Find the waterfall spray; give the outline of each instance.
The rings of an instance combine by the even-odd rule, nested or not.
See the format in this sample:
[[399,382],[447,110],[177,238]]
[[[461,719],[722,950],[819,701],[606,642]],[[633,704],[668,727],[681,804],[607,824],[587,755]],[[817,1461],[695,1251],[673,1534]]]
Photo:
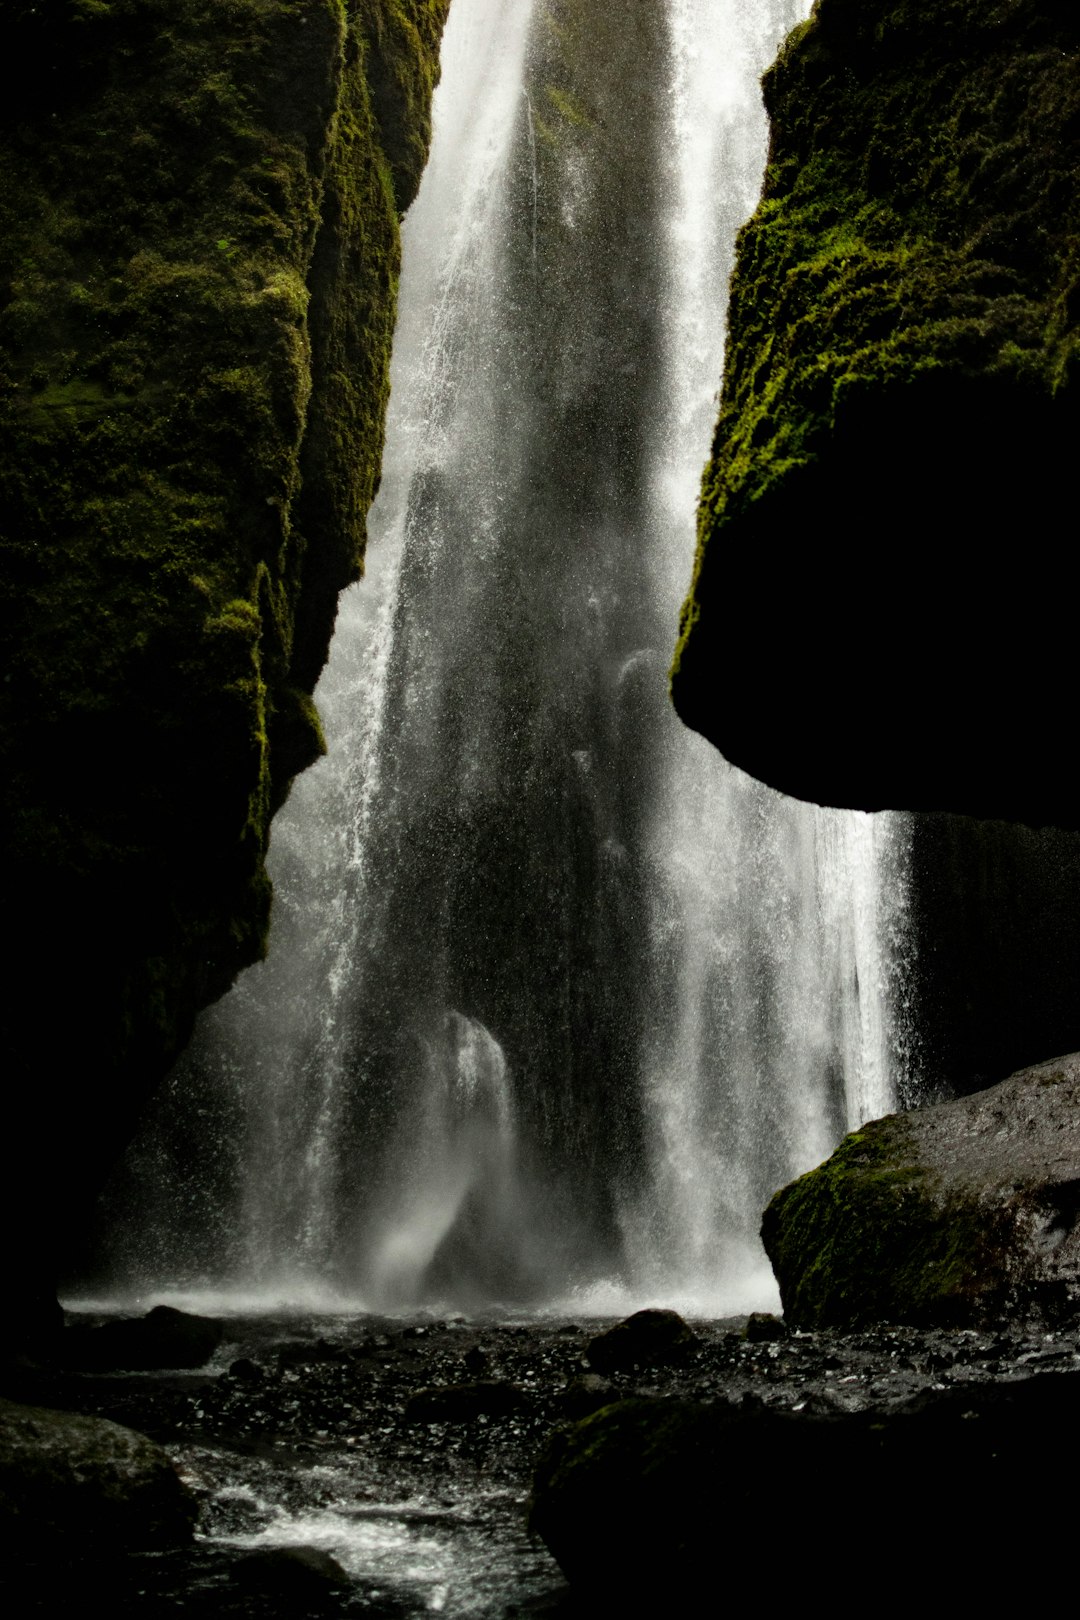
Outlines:
[[776,1187],[827,1154],[845,1129],[891,1106],[897,1061],[896,983],[903,970],[904,822],[799,806],[744,778],[677,721],[666,700],[666,669],[692,558],[694,500],[711,433],[735,230],[753,206],[764,160],[765,124],[757,81],[787,29],[809,9],[793,0],[678,0],[581,19],[576,0],[455,0],[446,34],[431,161],[407,223],[383,486],[372,514],[369,578],[344,597],[330,661],[318,693],[330,755],[301,779],[275,825],[271,863],[276,893],[272,954],[205,1018],[141,1155],[161,1181],[170,1106],[201,1088],[227,1092],[245,1122],[230,1190],[218,1191],[197,1263],[163,1229],[127,1269],[253,1296],[328,1298],[374,1308],[578,1301],[600,1310],[663,1302],[717,1314],[774,1303],[774,1286],[756,1234],[761,1209]]

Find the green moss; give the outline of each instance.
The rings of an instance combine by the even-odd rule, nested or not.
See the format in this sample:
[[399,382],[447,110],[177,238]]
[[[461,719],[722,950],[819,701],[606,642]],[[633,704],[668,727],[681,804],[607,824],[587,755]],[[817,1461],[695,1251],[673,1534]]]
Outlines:
[[883,1321],[955,1325],[978,1319],[1004,1282],[1003,1263],[997,1257],[994,1222],[985,1220],[975,1208],[942,1199],[935,1178],[914,1162],[903,1116],[893,1116],[848,1135],[827,1162],[777,1193],[763,1216],[762,1237],[779,1282],[785,1315],[797,1327],[851,1327]]
[[[58,0],[52,7],[16,6],[0,26],[5,82],[0,117],[0,619],[11,660],[0,694],[3,841],[22,878],[27,991],[57,949],[57,914],[76,935],[97,938],[71,1029],[104,1071],[150,1079],[175,1052],[198,1009],[265,949],[270,893],[264,866],[271,817],[293,777],[325,747],[310,693],[325,659],[339,590],[362,571],[366,512],[378,483],[399,258],[398,215],[420,178],[446,0]],[[34,1065],[33,1039],[14,1021],[7,1035],[14,1067]]]
[[[746,557],[773,544],[791,550],[794,526],[833,517],[829,558],[841,543],[857,555],[877,531],[892,537],[891,510],[904,509],[897,539],[921,541],[926,520],[913,489],[967,478],[984,487],[1003,472],[1066,448],[1074,431],[1078,333],[1077,242],[1080,231],[1080,85],[1075,26],[1060,5],[1024,0],[989,7],[980,0],[938,0],[931,6],[888,0],[855,7],[846,0],[818,0],[811,21],[794,30],[763,83],[773,136],[761,203],[739,237],[729,314],[725,374],[712,457],[703,478],[695,578],[682,618],[672,686],[681,713],[752,771],[753,736],[768,718],[747,713],[745,739],[722,706],[725,691],[734,707],[725,638],[729,594],[761,587]],[[1009,480],[1009,514],[1021,522],[1032,492]],[[917,596],[897,614],[897,635],[921,606]],[[973,526],[993,521],[972,496],[967,502]],[[814,612],[814,580],[795,591]],[[788,790],[826,798],[810,781]],[[813,637],[792,656],[812,656]]]

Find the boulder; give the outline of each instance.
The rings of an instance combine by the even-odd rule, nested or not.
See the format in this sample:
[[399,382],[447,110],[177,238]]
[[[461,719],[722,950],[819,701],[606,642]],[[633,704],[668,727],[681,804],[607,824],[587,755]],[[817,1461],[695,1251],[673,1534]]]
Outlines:
[[558,1403],[565,1418],[574,1420],[583,1418],[619,1400],[619,1392],[611,1381],[595,1373],[587,1373],[568,1382]]
[[481,1416],[502,1417],[518,1412],[524,1404],[523,1392],[513,1383],[494,1380],[477,1380],[443,1386],[426,1388],[415,1392],[406,1403],[405,1414],[406,1421],[456,1423],[469,1422]]
[[241,1586],[252,1592],[301,1604],[316,1601],[348,1583],[345,1572],[334,1556],[322,1549],[307,1543],[256,1550],[246,1556],[237,1567],[236,1576]]
[[761,1234],[778,1279],[786,1318],[797,1327],[851,1327],[879,1321],[950,1326],[988,1322],[1009,1314],[1038,1314],[1055,1323],[1080,1312],[1080,1053],[1021,1070],[996,1086],[963,1098],[874,1122],[847,1136],[827,1162],[777,1193],[765,1212]]
[[590,1366],[596,1372],[605,1374],[669,1360],[684,1353],[696,1343],[697,1336],[681,1316],[673,1310],[650,1308],[639,1311],[592,1339],[585,1352]]
[[[805,1602],[808,1585],[830,1567],[849,1593],[878,1590],[891,1565],[887,1532],[911,1523],[913,1514],[937,1515],[938,1534],[903,1536],[903,1578],[915,1591],[933,1588],[936,1602],[1017,1594],[1032,1580],[1032,1549],[1072,1538],[1075,1508],[1070,1491],[1052,1488],[1063,1457],[1080,1441],[1080,1375],[1062,1374],[928,1394],[888,1410],[849,1415],[797,1413],[722,1401],[707,1405],[655,1398],[621,1402],[553,1435],[534,1478],[529,1525],[544,1540],[574,1587],[601,1600],[604,1613],[616,1599],[651,1603],[650,1612],[699,1612],[681,1605],[724,1584],[725,1596],[738,1603],[765,1578],[770,1602]],[[769,1546],[769,1567],[742,1574],[723,1549]],[[937,1512],[936,1492],[947,1510]]]
[[752,1343],[758,1343],[782,1341],[788,1337],[788,1330],[782,1319],[771,1313],[761,1312],[752,1312],[748,1318],[745,1331],[746,1341]]
[[167,1368],[187,1369],[201,1367],[209,1360],[223,1339],[224,1329],[218,1320],[182,1312],[172,1307],[162,1305],[154,1308],[144,1317],[117,1319],[94,1328],[70,1330],[65,1348],[65,1361],[86,1370],[101,1371],[113,1369],[148,1370]]
[[81,1548],[97,1556],[126,1550],[167,1548],[191,1541],[196,1505],[165,1452],[144,1436],[107,1420],[0,1401],[0,1534],[8,1551],[31,1553],[47,1544],[64,1553]]
[[762,83],[772,138],[761,202],[739,238],[729,309],[720,417],[702,488],[698,555],[672,679],[676,709],[732,762],[780,791],[823,804],[947,811],[1077,827],[1080,803],[1060,763],[1072,683],[1071,598],[1062,563],[1042,545],[1014,546],[1015,535],[1053,533],[1068,505],[1080,375],[1080,311],[1073,244],[1080,219],[1080,60],[1075,9],[1059,0],[817,0],[811,18],[794,30]]

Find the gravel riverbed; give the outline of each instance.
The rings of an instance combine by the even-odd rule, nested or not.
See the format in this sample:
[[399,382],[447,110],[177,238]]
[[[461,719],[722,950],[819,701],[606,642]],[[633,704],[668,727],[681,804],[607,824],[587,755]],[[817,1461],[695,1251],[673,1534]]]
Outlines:
[[[1080,1331],[1009,1327],[990,1332],[882,1328],[851,1334],[789,1334],[779,1322],[742,1319],[693,1323],[697,1341],[667,1364],[629,1367],[601,1378],[589,1365],[588,1343],[611,1322],[518,1317],[387,1319],[369,1316],[273,1316],[227,1319],[224,1342],[207,1368],[195,1373],[90,1374],[28,1371],[15,1398],[105,1416],[152,1436],[168,1449],[200,1503],[198,1536],[191,1550],[134,1556],[110,1576],[112,1613],[287,1616],[378,1615],[403,1620],[437,1614],[471,1620],[575,1614],[573,1600],[552,1557],[525,1527],[532,1470],[553,1427],[626,1395],[649,1394],[755,1402],[798,1410],[859,1410],[898,1403],[925,1389],[1080,1369]],[[25,1612],[46,1612],[55,1598],[46,1581]]]

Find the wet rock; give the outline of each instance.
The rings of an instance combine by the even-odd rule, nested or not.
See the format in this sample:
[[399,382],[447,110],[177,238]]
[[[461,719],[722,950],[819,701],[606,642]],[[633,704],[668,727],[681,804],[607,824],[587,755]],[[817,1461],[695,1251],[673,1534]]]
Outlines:
[[610,1373],[666,1361],[683,1354],[696,1343],[697,1337],[692,1328],[674,1310],[646,1309],[637,1312],[591,1340],[585,1353],[591,1369],[599,1373]]
[[465,1369],[476,1378],[490,1369],[490,1359],[486,1351],[480,1345],[474,1345],[466,1352],[462,1359]]
[[619,1399],[618,1391],[611,1381],[595,1373],[587,1373],[568,1382],[560,1403],[563,1415],[571,1419],[581,1419]]
[[4,1544],[13,1551],[39,1549],[43,1543],[84,1547],[99,1555],[114,1550],[174,1547],[190,1541],[196,1508],[165,1451],[144,1436],[107,1420],[0,1401],[0,1523]]
[[424,1389],[413,1394],[405,1405],[405,1421],[456,1423],[468,1422],[480,1416],[495,1417],[507,1416],[522,1409],[524,1402],[523,1392],[515,1384],[494,1380],[478,1380]]
[[782,1341],[788,1337],[788,1330],[782,1319],[770,1313],[754,1312],[748,1317],[745,1333],[746,1342],[756,1343]]
[[881,1526],[908,1522],[913,1502],[926,1501],[929,1482],[948,1482],[948,1536],[911,1539],[905,1552],[911,1578],[933,1579],[936,1594],[950,1598],[1015,1596],[1030,1578],[1031,1548],[1069,1534],[1075,1507],[1070,1491],[1051,1487],[1060,1463],[1080,1440],[1080,1375],[1069,1374],[924,1394],[884,1412],[790,1412],[751,1403],[640,1399],[621,1402],[553,1435],[535,1475],[529,1518],[574,1586],[609,1601],[649,1592],[683,1600],[715,1583],[717,1529],[731,1546],[760,1544],[764,1526],[771,1544],[783,1552],[770,1571],[770,1590],[775,1601],[804,1598],[806,1580],[843,1525],[845,1581],[880,1581]]
[[[1058,359],[1079,321],[1074,272],[1059,220],[1076,218],[1080,161],[1075,9],[1059,0],[1021,0],[1004,8],[976,0],[816,0],[811,21],[794,31],[762,84],[771,122],[770,160],[760,207],[741,233],[729,304],[720,420],[703,486],[700,548],[671,684],[676,710],[732,762],[775,789],[821,804],[951,811],[1076,827],[1080,800],[1062,778],[1063,696],[1073,688],[1069,589],[1033,555],[999,572],[971,566],[958,536],[977,532],[992,549],[1032,526],[1052,524],[1068,497],[1068,444],[1075,433],[1077,376]],[[880,609],[872,582],[857,580],[864,544],[860,514],[873,513],[882,554],[905,553],[903,576]],[[834,577],[794,543],[778,576],[769,541],[831,522]],[[917,662],[887,656],[915,630],[930,654]],[[770,681],[735,678],[760,660],[768,623]],[[1037,625],[1038,655],[1017,657],[1016,633]],[[876,672],[859,692],[848,675],[854,656]],[[772,697],[774,678],[792,698],[781,713]],[[1035,357],[1025,332],[1051,333]],[[850,594],[835,591],[834,576],[853,581]]]
[[188,1369],[204,1366],[221,1342],[224,1331],[221,1323],[213,1319],[189,1314],[167,1306],[157,1306],[142,1318],[120,1319],[92,1328],[74,1328],[65,1336],[64,1355],[67,1364],[86,1370],[150,1370],[167,1368]]
[[231,1363],[229,1370],[229,1376],[240,1382],[251,1384],[261,1382],[264,1376],[264,1370],[254,1361],[248,1357],[241,1357]]
[[848,1136],[826,1163],[777,1193],[764,1214],[762,1236],[778,1279],[787,1319],[799,1327],[852,1326],[878,1321],[959,1326],[1024,1314],[1061,1322],[1080,1315],[1080,1053],[1020,1071],[998,1085],[962,1099],[879,1120]]
[[346,1584],[348,1579],[344,1570],[335,1558],[324,1550],[310,1545],[300,1544],[256,1551],[244,1559],[237,1569],[237,1578],[248,1590],[297,1601],[314,1600]]

